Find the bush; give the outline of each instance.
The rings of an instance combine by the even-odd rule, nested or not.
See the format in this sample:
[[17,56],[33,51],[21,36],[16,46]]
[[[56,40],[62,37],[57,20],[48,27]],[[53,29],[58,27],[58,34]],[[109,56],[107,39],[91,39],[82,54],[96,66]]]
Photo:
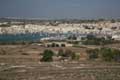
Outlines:
[[65,50],[65,51],[62,49],[61,48],[58,52],[58,56],[65,57],[69,57],[71,53],[71,50]]
[[120,61],[120,50],[108,48],[101,48],[100,52],[101,54],[102,59],[106,61]]
[[99,56],[99,50],[97,49],[90,49],[92,50],[87,50],[88,56],[89,54],[89,59],[97,59]]
[[58,56],[64,57],[68,57],[69,59],[69,57],[73,60],[78,60],[79,59],[79,55],[77,55],[73,52],[70,50],[65,50],[65,51],[62,49],[61,48],[58,52]]
[[61,48],[58,52],[58,56],[64,56],[64,50],[62,49]]
[[87,45],[104,45],[114,43],[114,41],[110,38],[108,36],[108,39],[103,38],[105,37],[98,38],[92,35],[88,35],[86,39],[86,40],[83,41],[82,44]]
[[119,61],[120,63],[120,50],[116,50],[115,48],[114,53],[114,61]]
[[70,56],[74,53],[72,51],[68,49],[69,50],[65,50],[65,54],[64,57],[72,57]]
[[112,61],[114,56],[114,51],[113,53],[112,49],[108,48],[101,48],[101,51],[100,52],[103,60],[106,61]]
[[89,59],[95,59],[100,58],[104,61],[117,61],[118,62],[119,61],[120,63],[120,50],[108,48],[103,48],[99,49],[93,49],[87,50],[88,55]]
[[42,61],[48,62],[53,61],[53,58],[52,58],[54,54],[54,52],[50,50],[45,50],[43,54],[43,56],[41,60]]

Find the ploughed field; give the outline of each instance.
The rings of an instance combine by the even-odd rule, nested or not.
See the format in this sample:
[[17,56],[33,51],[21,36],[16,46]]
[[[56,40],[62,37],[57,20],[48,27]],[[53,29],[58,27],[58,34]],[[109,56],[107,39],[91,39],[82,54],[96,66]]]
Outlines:
[[32,63],[15,63],[17,64],[1,63],[0,66],[0,80],[120,80],[120,63],[116,63],[94,62],[57,62],[43,63],[37,62],[39,63],[34,63],[30,62]]

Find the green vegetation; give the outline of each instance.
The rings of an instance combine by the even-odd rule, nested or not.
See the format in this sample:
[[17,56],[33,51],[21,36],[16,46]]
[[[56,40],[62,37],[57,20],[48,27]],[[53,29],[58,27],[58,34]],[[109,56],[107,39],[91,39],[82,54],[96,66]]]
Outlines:
[[113,19],[112,18],[111,23],[115,23],[116,21],[117,20]]
[[[60,49],[58,52],[57,57],[61,56],[62,61],[63,60],[65,59],[72,60],[79,60],[80,56],[76,54],[72,51],[70,50],[66,50]],[[43,58],[39,61],[45,62],[49,62],[53,61],[53,56],[55,56],[53,51],[51,50],[47,50],[49,49],[45,50],[44,51],[42,57]]]
[[111,50],[113,49],[107,48],[103,48],[99,51],[101,52],[101,56],[104,61],[112,61],[114,57],[115,53]]
[[58,52],[58,56],[64,56],[64,50],[62,49],[61,48]]
[[4,24],[0,24],[0,27],[11,27],[11,21],[8,21]]
[[87,52],[90,60],[91,59],[96,59],[100,56],[98,56],[99,54],[99,50],[97,49],[89,49],[91,50],[87,50]]
[[82,41],[82,44],[87,45],[102,45],[111,44],[115,42],[109,37],[106,39],[103,37],[98,38],[92,35],[88,35],[87,38]]
[[43,56],[41,60],[42,61],[48,62],[53,61],[53,58],[52,58],[54,54],[54,52],[50,50],[46,50],[43,52]]
[[89,59],[95,59],[100,58],[104,61],[118,61],[116,62],[120,61],[120,50],[108,48],[103,48],[99,49],[95,49],[89,50],[87,52],[89,56]]
[[71,54],[75,54],[70,50],[65,50],[65,51],[62,49],[61,48],[58,52],[58,56],[65,57],[71,57],[73,55]]
[[[120,50],[108,48],[102,47],[104,48],[96,49],[91,49],[87,50],[88,58],[90,60],[99,60],[111,62],[112,61],[119,62],[120,60]],[[60,57],[58,56],[62,57],[59,59],[64,60],[66,59],[71,60],[79,60],[80,56],[81,55],[77,54],[71,50],[67,49],[66,50],[60,49],[57,54],[58,55],[54,55],[54,52],[51,50],[46,50],[43,52],[43,56],[41,60],[41,61],[46,62],[54,61],[53,60],[53,56],[55,56]]]
[[62,49],[61,48],[58,52],[58,56],[61,56],[63,58],[70,58],[72,60],[79,60],[80,56],[73,52],[74,51],[69,50],[65,50],[65,51]]

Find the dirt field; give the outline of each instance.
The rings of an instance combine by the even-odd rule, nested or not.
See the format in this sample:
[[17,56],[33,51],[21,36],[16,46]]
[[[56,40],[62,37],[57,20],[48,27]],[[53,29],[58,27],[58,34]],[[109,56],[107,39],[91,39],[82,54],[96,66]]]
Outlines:
[[[96,62],[87,61],[71,62],[59,62],[41,63],[40,60],[40,54],[46,49],[50,49],[56,52],[62,48],[47,48],[36,45],[0,45],[0,80],[120,80],[120,63],[116,63]],[[86,48],[74,47],[65,47],[61,49],[69,49],[77,53],[85,53]]]
[[81,63],[35,63],[19,64],[1,64],[0,69],[0,80],[119,80],[120,78],[120,63],[97,63],[87,62],[83,62]]
[[16,63],[23,62],[23,63],[28,62],[39,62],[40,60],[40,54],[44,52],[43,51],[46,49],[49,49],[55,52],[55,53],[58,52],[59,49],[67,50],[71,50],[77,53],[85,54],[85,50],[87,49],[83,48],[71,47],[65,47],[51,48],[42,47],[38,45],[0,45],[0,62]]

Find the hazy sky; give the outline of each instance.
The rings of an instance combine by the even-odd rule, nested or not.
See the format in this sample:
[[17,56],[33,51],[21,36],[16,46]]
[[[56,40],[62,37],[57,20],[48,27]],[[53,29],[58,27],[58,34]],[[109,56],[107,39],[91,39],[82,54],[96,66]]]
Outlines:
[[102,18],[120,18],[120,0],[0,0],[0,17],[11,17],[28,18],[32,18],[49,19],[71,19],[69,18],[78,19],[85,19]]

